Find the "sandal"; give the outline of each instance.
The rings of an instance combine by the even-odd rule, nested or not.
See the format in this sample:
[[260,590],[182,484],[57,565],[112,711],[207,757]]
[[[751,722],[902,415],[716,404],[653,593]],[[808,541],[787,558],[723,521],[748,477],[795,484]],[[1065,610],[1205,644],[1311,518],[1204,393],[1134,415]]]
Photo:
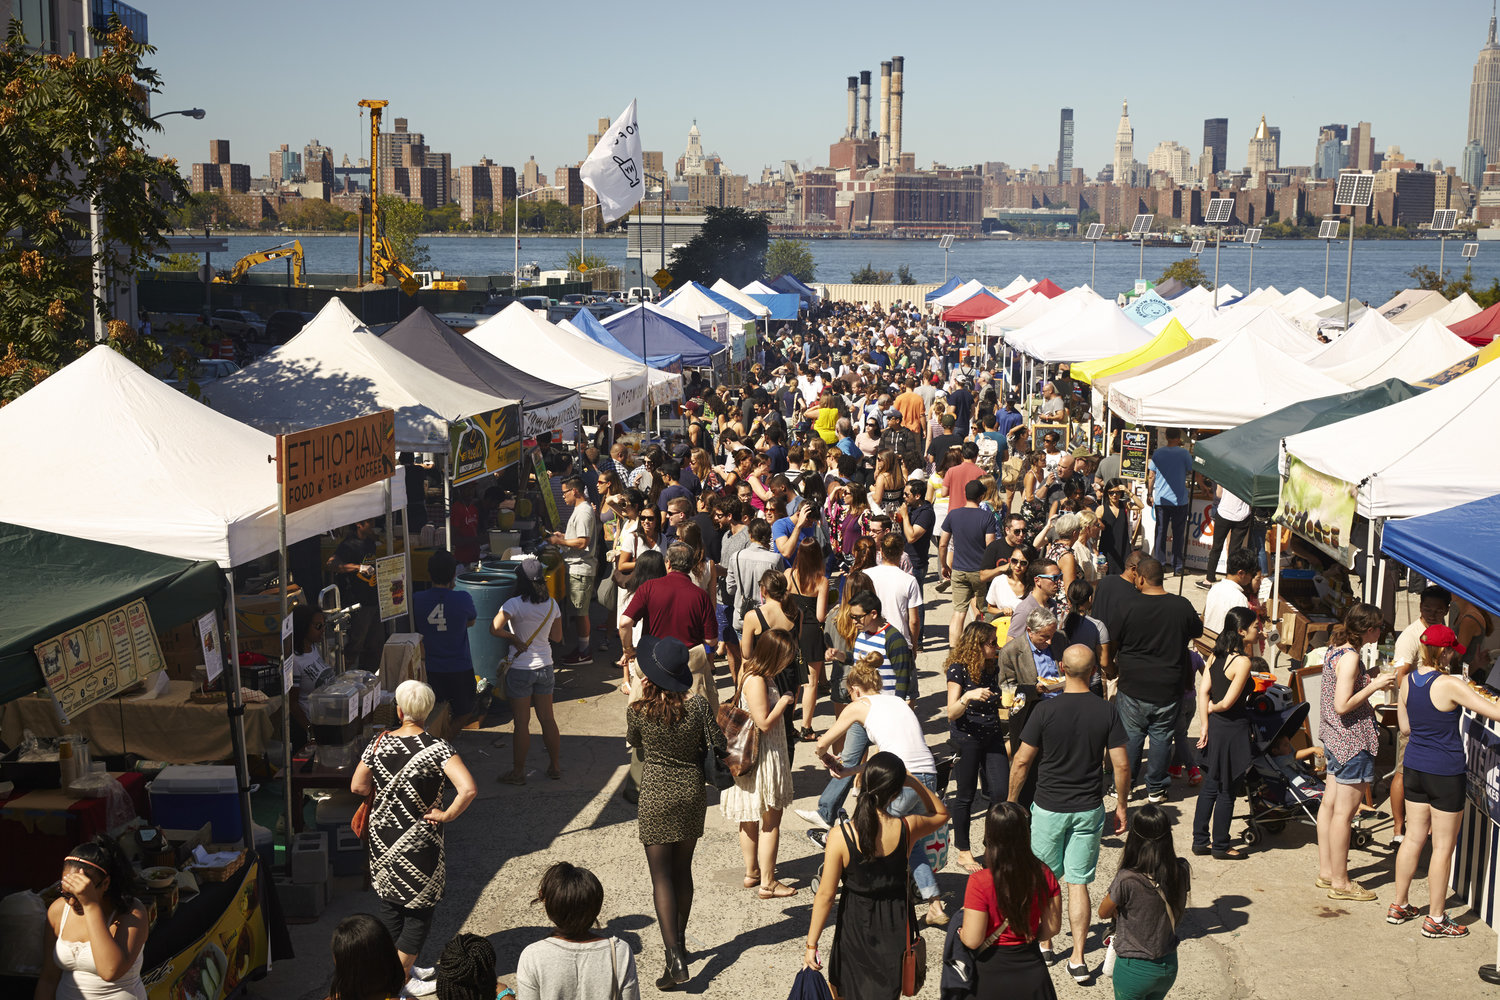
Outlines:
[[817,733],[811,727],[801,727],[799,735],[800,742],[816,742],[819,738]]
[[761,886],[757,891],[758,897],[763,900],[767,900],[787,898],[796,895],[798,890],[777,881],[767,886]]
[[513,772],[497,776],[498,781],[516,786],[525,786],[527,782],[524,773],[520,774]]
[[547,777],[552,780],[558,780],[562,777],[562,772],[560,768],[550,767],[546,771]]
[[954,860],[965,872],[970,874],[982,870],[983,866],[971,858],[966,860],[960,856],[956,856]]

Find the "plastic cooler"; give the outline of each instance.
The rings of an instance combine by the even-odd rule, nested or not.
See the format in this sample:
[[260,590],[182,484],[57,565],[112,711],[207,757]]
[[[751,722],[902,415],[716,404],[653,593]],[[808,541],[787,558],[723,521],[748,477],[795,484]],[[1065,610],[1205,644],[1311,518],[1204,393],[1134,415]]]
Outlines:
[[470,594],[476,608],[475,625],[468,630],[470,648],[476,674],[493,684],[497,682],[499,662],[509,654],[509,643],[490,634],[490,625],[504,602],[517,594],[519,589],[518,563],[496,560],[482,566],[480,572],[460,574],[456,581],[456,588]]
[[243,827],[234,766],[217,765],[172,765],[164,768],[147,786],[153,820],[156,825],[167,829],[196,830],[206,823],[212,823],[213,842],[228,843],[242,839]]

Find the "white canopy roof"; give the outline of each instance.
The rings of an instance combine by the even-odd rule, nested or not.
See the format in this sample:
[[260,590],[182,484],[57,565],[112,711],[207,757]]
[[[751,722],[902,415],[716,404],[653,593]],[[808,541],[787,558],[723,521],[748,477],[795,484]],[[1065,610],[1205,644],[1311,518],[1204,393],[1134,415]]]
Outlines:
[[397,449],[445,454],[449,449],[449,423],[462,417],[484,412],[517,402],[480,392],[429,369],[377,338],[335,297],[290,341],[233,375],[214,384],[207,393],[211,406],[228,416],[274,435],[345,420],[388,408],[394,410]]
[[1443,308],[1449,303],[1436,289],[1406,289],[1399,292],[1389,300],[1376,308],[1387,319],[1393,322],[1417,322]]
[[1090,361],[1130,351],[1152,339],[1153,335],[1126,317],[1116,305],[1100,298],[1080,299],[1081,307],[1075,314],[1055,320],[1048,317],[1016,333],[1033,332],[1019,349],[1040,360],[1049,363]]
[[1172,300],[1173,311],[1147,323],[1144,328],[1149,333],[1154,336],[1160,333],[1175,319],[1192,335],[1197,337],[1194,328],[1208,320],[1214,313],[1210,293],[1196,285],[1194,291],[1202,291],[1204,295],[1194,295],[1190,300],[1188,292]]
[[995,293],[1002,298],[1008,298],[1018,294],[1036,285],[1037,281],[1026,278],[1018,274],[1016,278]]
[[1311,315],[1304,314],[1296,321],[1299,327],[1310,332],[1324,331],[1325,335],[1332,336],[1345,328],[1346,316],[1350,328],[1370,310],[1366,304],[1356,299],[1350,298],[1347,303],[1341,300],[1337,301],[1332,305],[1316,311]]
[[1209,429],[1230,429],[1295,402],[1345,392],[1348,387],[1311,368],[1246,329],[1165,367],[1109,385],[1108,407],[1126,421],[1139,424]]
[[1290,453],[1318,471],[1357,487],[1357,510],[1367,518],[1416,516],[1500,493],[1500,436],[1492,432],[1500,423],[1500,365],[1491,363],[1409,399],[1349,419],[1291,436],[1283,441],[1282,469]]
[[[1474,352],[1472,346],[1440,324],[1429,318],[1408,332],[1395,327],[1400,335],[1397,341],[1384,343],[1336,366],[1322,369],[1329,376],[1357,388],[1364,388],[1392,377],[1414,383],[1430,373],[1456,363]],[[1358,332],[1357,323],[1349,335],[1332,345],[1331,349]],[[1370,310],[1368,316],[1379,316],[1375,310]]]
[[[1285,293],[1279,301],[1273,305],[1278,314],[1290,319],[1322,301],[1321,297],[1302,287],[1298,287],[1291,292]],[[1317,307],[1321,308],[1338,300],[1328,297],[1328,301]]]
[[1060,315],[1068,315],[1080,308],[1083,302],[1101,298],[1085,284],[1066,291],[1053,299],[1036,292],[1026,292],[1006,309],[975,326],[985,325],[985,332],[993,335],[997,330],[1016,331],[1056,312]]
[[749,311],[756,317],[762,319],[769,317],[770,311],[768,307],[736,288],[725,279],[721,277],[711,286],[711,290],[729,299]]
[[971,279],[944,295],[933,300],[930,305],[943,309],[958,305],[977,294],[987,291],[983,283],[976,279]]
[[[1445,306],[1427,315],[1445,326],[1451,326],[1479,313],[1482,309],[1466,291]],[[1398,326],[1415,326],[1422,318],[1410,319],[1404,315],[1396,321]]]
[[[278,548],[278,490],[273,437],[212,410],[150,375],[102,344],[0,410],[0,448],[17,470],[36,470],[36,479],[18,479],[0,494],[0,519],[28,527],[194,560],[213,560],[228,569],[274,551]],[[297,541],[364,518],[384,515],[386,487],[377,483],[287,516],[288,541]],[[398,465],[391,489],[393,508],[405,507],[404,470]]]
[[1245,295],[1237,289],[1231,284],[1225,283],[1218,288],[1218,302],[1223,303]]
[[1256,305],[1261,306],[1273,306],[1282,301],[1284,295],[1272,285],[1267,287],[1256,289],[1244,297],[1236,306]]
[[1051,302],[1044,296],[1028,290],[1023,292],[1012,302],[1000,312],[976,321],[973,325],[974,330],[981,336],[1000,336],[1005,329],[1004,317],[1006,313],[1015,314],[1036,300]]
[[780,290],[771,287],[757,280],[749,283],[740,290],[748,295],[755,294],[781,294]]
[[[1058,330],[1081,314],[1091,300],[1087,296],[1066,294],[1051,300],[1049,308],[1035,319],[1022,326],[1007,330],[1003,338],[1015,349],[1025,351],[1031,341],[1042,338]],[[1118,309],[1112,302],[1105,302],[1112,307]],[[1032,303],[1037,307],[1041,303]]]
[[1377,310],[1367,309],[1361,317],[1337,340],[1323,347],[1307,360],[1312,367],[1328,372],[1352,361],[1357,362],[1373,354],[1382,352],[1384,348],[1406,338],[1407,333],[1383,317]]
[[[656,307],[706,333],[711,327],[725,332],[721,341],[727,344],[730,315],[725,307],[711,298],[692,283],[687,283],[662,300]],[[741,321],[736,320],[735,329],[741,329]]]
[[585,405],[608,408],[611,420],[617,422],[645,409],[648,384],[644,366],[574,332],[563,331],[517,301],[469,332],[469,340],[497,357],[533,375],[578,391]]
[[1313,355],[1324,346],[1313,337],[1297,329],[1269,307],[1237,306],[1228,309],[1222,309],[1190,330],[1195,339],[1207,337],[1224,342],[1240,331],[1249,332],[1261,340],[1294,357],[1305,359]]
[[[648,382],[648,397],[651,405],[664,405],[683,398],[681,375],[648,367],[646,374]],[[584,340],[599,347],[598,342],[578,328],[570,320],[564,320],[557,324],[557,329],[563,333]],[[634,365],[634,361],[628,357],[623,359]]]

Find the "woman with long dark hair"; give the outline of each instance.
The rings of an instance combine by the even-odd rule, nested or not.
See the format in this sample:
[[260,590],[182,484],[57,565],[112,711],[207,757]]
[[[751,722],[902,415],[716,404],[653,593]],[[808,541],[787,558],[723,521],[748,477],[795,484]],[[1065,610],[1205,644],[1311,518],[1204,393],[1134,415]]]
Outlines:
[[993,804],[987,813],[985,827],[985,867],[969,874],[959,939],[977,954],[974,972],[977,998],[1015,998],[1019,1000],[1054,1000],[1056,994],[1038,942],[1051,939],[1061,927],[1061,901],[1059,884],[1048,867],[1036,858],[1031,850],[1029,814],[1019,803],[1002,801]]
[[1176,980],[1178,938],[1175,931],[1186,908],[1191,882],[1191,870],[1186,860],[1175,855],[1169,815],[1158,806],[1147,803],[1133,812],[1119,869],[1098,909],[1101,920],[1116,919],[1113,943],[1117,955],[1112,977],[1115,1000],[1161,1000]]
[[976,790],[983,779],[988,798],[997,799],[1007,794],[1009,786],[1009,766],[1004,727],[999,717],[998,648],[993,624],[973,621],[966,628],[946,664],[947,690],[946,714],[950,729],[950,743],[958,755],[953,767],[956,786],[953,808],[953,843],[957,850],[957,863],[967,872],[977,871],[979,867],[970,850],[971,811]]
[[[910,845],[939,830],[949,817],[938,796],[908,773],[900,757],[888,751],[875,754],[861,769],[862,790],[851,821],[842,823],[828,835],[824,856],[822,880],[814,902],[804,956],[804,966],[817,970],[823,967],[817,944],[829,917],[837,892],[839,912],[828,962],[828,980],[840,996],[853,1000],[895,1000],[900,991],[902,955],[909,933],[916,933],[917,922],[908,895]],[[905,790],[918,797],[929,813],[895,818],[887,811]]]
[[785,571],[789,598],[796,606],[800,614],[799,647],[799,662],[804,668],[798,678],[801,689],[802,724],[799,736],[804,743],[817,740],[812,726],[816,711],[817,693],[823,678],[825,648],[823,630],[828,613],[830,582],[825,570],[822,546],[815,539],[804,539],[798,547],[791,567]]
[[[53,901],[47,911],[46,954],[34,993],[35,1000],[146,1000],[147,992],[140,976],[143,950],[149,931],[146,908],[129,893],[135,874],[115,840],[102,835],[74,848],[64,859],[60,883],[61,897]],[[397,990],[402,985],[398,967]]]
[[1196,855],[1211,855],[1220,860],[1240,860],[1248,855],[1229,845],[1229,830],[1235,799],[1243,787],[1243,778],[1250,765],[1251,736],[1248,706],[1255,689],[1250,682],[1250,658],[1261,631],[1260,619],[1250,608],[1238,607],[1228,609],[1210,661],[1201,679],[1197,697],[1198,745],[1204,777],[1200,786],[1194,820],[1192,852]]
[[548,777],[555,780],[561,777],[561,736],[553,711],[554,669],[551,643],[563,640],[562,614],[555,600],[550,597],[542,564],[532,556],[522,561],[517,594],[503,604],[491,625],[491,634],[510,642],[514,655],[505,674],[504,687],[513,715],[513,768],[509,774],[501,776],[500,780],[513,785],[524,785],[530,740],[529,728],[532,709],[536,711],[549,759]]
[[400,994],[406,978],[396,947],[387,928],[374,915],[357,913],[340,920],[331,937],[330,944],[334,967],[328,1000],[390,1000]]

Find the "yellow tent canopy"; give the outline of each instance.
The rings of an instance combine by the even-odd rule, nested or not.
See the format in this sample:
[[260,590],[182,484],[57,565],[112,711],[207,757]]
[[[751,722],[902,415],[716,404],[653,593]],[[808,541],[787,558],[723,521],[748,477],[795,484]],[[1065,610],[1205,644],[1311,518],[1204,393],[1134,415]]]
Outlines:
[[1132,369],[1182,349],[1192,343],[1192,338],[1176,318],[1172,318],[1162,331],[1151,340],[1132,350],[1093,361],[1072,365],[1070,374],[1075,381],[1090,384],[1096,379]]
[[[1432,388],[1447,383],[1500,357],[1500,338],[1485,347],[1445,369],[1414,384],[1423,388]],[[1074,369],[1074,379],[1079,378]]]

